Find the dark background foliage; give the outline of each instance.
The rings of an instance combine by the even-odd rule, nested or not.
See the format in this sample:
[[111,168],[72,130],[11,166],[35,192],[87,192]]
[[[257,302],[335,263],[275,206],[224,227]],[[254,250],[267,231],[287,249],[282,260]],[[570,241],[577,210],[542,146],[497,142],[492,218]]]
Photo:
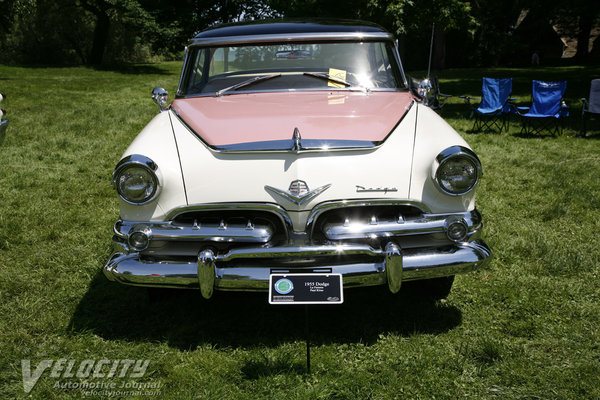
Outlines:
[[436,26],[435,33],[433,67],[439,69],[450,67],[479,66],[516,66],[529,64],[532,52],[537,51],[545,64],[562,63],[563,43],[560,36],[579,40],[572,62],[585,63],[598,58],[597,50],[591,54],[587,45],[593,32],[597,32],[600,18],[600,2],[585,0],[549,0],[542,2],[531,0],[476,0],[471,2],[459,0],[161,0],[0,0],[0,62],[11,64],[56,65],[100,65],[175,59],[181,57],[184,45],[193,34],[216,24],[270,18],[337,18],[369,20],[378,23],[398,36],[401,51],[409,69],[422,69],[426,68],[432,24]]

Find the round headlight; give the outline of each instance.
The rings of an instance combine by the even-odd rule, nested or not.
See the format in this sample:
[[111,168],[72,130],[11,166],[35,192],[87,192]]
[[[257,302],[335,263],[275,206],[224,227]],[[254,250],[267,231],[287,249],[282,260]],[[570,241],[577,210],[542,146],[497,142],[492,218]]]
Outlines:
[[447,149],[438,156],[437,160],[439,164],[436,171],[435,176],[436,181],[440,189],[447,194],[452,195],[462,195],[467,193],[475,187],[481,175],[481,165],[476,155],[468,149],[458,146]]
[[159,188],[158,179],[155,172],[156,168],[156,164],[151,160],[145,157],[134,155],[126,158],[118,164],[113,175],[113,182],[117,191],[123,200],[132,204],[145,204],[154,198]]

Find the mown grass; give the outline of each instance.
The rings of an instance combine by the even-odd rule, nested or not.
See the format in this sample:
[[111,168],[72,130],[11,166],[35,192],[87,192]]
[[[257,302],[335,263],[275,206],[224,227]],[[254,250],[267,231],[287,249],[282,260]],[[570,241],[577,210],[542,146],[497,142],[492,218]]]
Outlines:
[[23,391],[21,360],[29,358],[34,366],[43,359],[150,359],[148,371],[142,381],[161,382],[161,397],[214,399],[283,398],[311,399],[478,398],[523,398],[564,399],[599,398],[600,344],[600,250],[600,133],[597,125],[586,140],[577,138],[579,98],[587,96],[590,78],[600,76],[600,69],[576,67],[547,69],[451,70],[440,74],[445,93],[479,95],[481,76],[515,77],[514,95],[526,104],[532,79],[568,79],[567,95],[573,114],[562,136],[521,136],[515,123],[507,134],[472,133],[467,107],[454,97],[442,114],[467,139],[484,163],[484,178],[479,189],[478,206],[486,220],[486,239],[496,254],[488,269],[458,277],[449,299],[433,303],[407,293],[396,298],[378,289],[347,291],[344,306],[311,309],[312,375],[305,375],[304,318],[303,309],[270,307],[262,294],[223,294],[206,303],[197,292],[187,292],[150,303],[145,290],[108,283],[99,271],[109,255],[110,230],[119,210],[108,179],[123,150],[156,111],[148,96],[155,85],[175,92],[179,70],[178,62],[131,67],[121,71],[74,68],[23,68],[0,66],[0,89],[9,96],[4,105],[12,122],[1,151],[3,163],[0,173],[0,398],[82,398],[81,390],[53,388],[58,380],[45,373],[29,395]]

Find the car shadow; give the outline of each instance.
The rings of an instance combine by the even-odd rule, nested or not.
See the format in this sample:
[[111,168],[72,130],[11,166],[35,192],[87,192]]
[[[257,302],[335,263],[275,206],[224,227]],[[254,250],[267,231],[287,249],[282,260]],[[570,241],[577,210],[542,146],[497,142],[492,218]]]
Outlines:
[[[197,290],[173,290],[157,299],[150,298],[147,288],[132,287],[109,282],[100,271],[92,281],[87,291],[79,303],[70,322],[70,331],[75,334],[79,332],[92,332],[107,340],[150,341],[166,342],[169,346],[183,350],[189,350],[205,344],[221,346],[276,346],[282,343],[305,339],[306,325],[305,306],[268,305],[266,293],[219,292],[209,301],[203,299]],[[421,333],[436,334],[448,331],[461,324],[462,314],[459,309],[444,302],[437,302],[406,290],[395,296],[389,293],[385,287],[345,290],[345,302],[341,305],[318,305],[308,308],[311,341],[317,345],[331,343],[375,343],[381,334],[392,333],[407,336]]]

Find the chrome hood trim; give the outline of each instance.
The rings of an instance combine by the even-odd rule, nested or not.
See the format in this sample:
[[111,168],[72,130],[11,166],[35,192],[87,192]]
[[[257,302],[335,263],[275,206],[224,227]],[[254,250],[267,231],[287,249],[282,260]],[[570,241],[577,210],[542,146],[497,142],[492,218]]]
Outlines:
[[308,139],[303,139],[301,143],[301,148],[296,147],[296,143],[293,139],[285,140],[265,141],[236,144],[212,147],[213,150],[226,153],[261,152],[291,152],[295,153],[321,151],[337,151],[346,150],[373,149],[379,146],[381,142],[362,141],[352,140],[330,140]]

